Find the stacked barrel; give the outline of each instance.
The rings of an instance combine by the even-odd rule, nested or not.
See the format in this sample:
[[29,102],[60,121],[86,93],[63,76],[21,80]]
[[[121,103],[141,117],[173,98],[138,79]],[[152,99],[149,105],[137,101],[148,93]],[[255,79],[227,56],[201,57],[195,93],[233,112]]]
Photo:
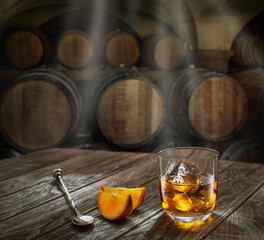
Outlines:
[[52,51],[51,47],[51,43],[49,39],[46,34],[41,31],[37,29],[17,29],[11,31],[8,33],[4,42],[4,50],[5,56],[8,62],[14,67],[22,69],[28,69],[49,61],[51,57]]
[[232,62],[235,66],[242,67],[264,67],[264,58],[263,54],[264,48],[264,38],[258,35],[251,32],[242,32],[242,33],[238,35],[233,44],[233,47],[234,55],[232,58]]
[[[263,162],[264,157],[263,148],[263,137],[264,129],[263,125],[264,115],[264,77],[263,73],[264,61],[264,37],[262,32],[258,31],[258,26],[256,29],[256,25],[261,26],[263,25],[261,14],[252,21],[247,24],[236,37],[233,42],[232,47],[234,54],[229,65],[231,66],[229,75],[237,81],[242,87],[248,99],[248,109],[247,120],[245,128],[246,135],[241,138],[241,149],[252,149],[245,152],[251,157],[251,161],[259,162]],[[234,145],[235,142],[231,144]]]
[[[259,80],[262,73],[254,73],[241,77],[237,75],[230,75],[218,69],[207,68],[203,62],[197,62],[197,44],[185,38],[170,25],[147,15],[137,12],[138,16],[152,27],[143,31],[139,23],[134,24],[116,11],[113,15],[101,12],[105,22],[98,27],[83,25],[83,20],[86,16],[81,16],[82,10],[72,18],[65,13],[50,20],[37,28],[13,28],[6,31],[2,47],[4,58],[4,67],[2,77],[5,81],[1,88],[0,111],[0,125],[1,137],[13,148],[23,153],[54,147],[67,147],[96,149],[156,152],[164,148],[182,146],[207,146],[217,149],[227,159],[244,161],[245,157],[224,154],[229,142],[243,130],[247,121],[248,109],[260,117],[258,121],[263,121],[261,98],[263,94],[260,90],[257,97],[253,89],[261,85]],[[233,62],[249,62],[252,66],[262,61],[260,56],[250,56],[245,60],[238,59],[235,55]],[[247,41],[256,41],[254,45],[261,47],[261,41],[251,38]],[[250,99],[254,97],[258,98],[254,107]],[[65,18],[71,23],[66,26],[63,22]],[[252,79],[251,84],[245,78]],[[258,59],[253,63],[252,58]]]
[[[147,77],[140,73],[137,68],[147,66],[151,69],[172,70],[182,67],[186,61],[186,44],[177,34],[172,32],[151,34],[147,37],[140,36],[137,31],[121,19],[107,13],[99,13],[107,17],[106,22],[100,25],[99,29],[85,26],[75,19],[80,17],[75,14],[73,20],[70,14],[62,16],[57,16],[43,24],[38,28],[13,27],[5,31],[2,47],[4,58],[4,73],[5,83],[1,89],[1,99],[0,106],[1,116],[0,123],[1,137],[10,145],[21,152],[29,152],[50,147],[69,146],[81,148],[85,147],[112,150],[117,148],[134,150],[145,145],[158,136],[164,125],[166,113],[166,108],[164,98],[158,86]],[[71,24],[62,24],[65,16]]]
[[79,119],[81,108],[81,104],[78,91],[73,83],[64,75],[56,71],[43,68],[26,71],[18,76],[5,91],[1,98],[0,109],[1,116],[0,123],[2,136],[13,146],[20,151],[25,152],[56,146],[62,141],[64,141],[75,128]]

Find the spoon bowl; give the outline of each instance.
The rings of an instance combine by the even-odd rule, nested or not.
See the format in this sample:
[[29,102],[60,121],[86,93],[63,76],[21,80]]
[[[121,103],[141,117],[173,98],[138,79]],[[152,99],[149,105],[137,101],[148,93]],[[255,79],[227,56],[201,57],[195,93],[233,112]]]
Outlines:
[[78,217],[77,216],[72,219],[72,223],[76,225],[82,226],[87,225],[94,223],[94,218],[90,216],[83,215]]

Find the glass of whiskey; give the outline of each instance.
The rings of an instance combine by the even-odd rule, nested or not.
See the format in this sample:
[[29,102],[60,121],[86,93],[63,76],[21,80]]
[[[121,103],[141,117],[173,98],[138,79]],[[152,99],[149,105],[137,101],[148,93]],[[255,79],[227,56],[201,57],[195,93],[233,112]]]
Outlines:
[[170,148],[159,151],[157,155],[159,170],[160,194],[162,206],[166,213],[174,220],[180,222],[196,222],[206,220],[211,215],[216,203],[217,191],[218,157],[219,153],[213,149],[197,147],[177,147],[175,148]]

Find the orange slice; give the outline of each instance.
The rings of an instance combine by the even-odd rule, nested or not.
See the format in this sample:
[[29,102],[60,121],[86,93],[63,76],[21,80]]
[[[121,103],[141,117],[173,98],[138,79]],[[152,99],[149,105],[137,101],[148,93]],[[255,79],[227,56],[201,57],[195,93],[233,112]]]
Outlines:
[[133,206],[133,210],[137,208],[144,202],[146,195],[146,191],[145,187],[139,188],[117,188],[101,186],[101,190],[105,192],[108,192],[122,194],[130,194],[132,198]]
[[100,190],[98,190],[97,203],[99,210],[103,217],[109,220],[116,220],[124,218],[131,214],[133,210],[133,207],[131,195],[127,194],[122,194],[122,195],[115,193],[104,192]]

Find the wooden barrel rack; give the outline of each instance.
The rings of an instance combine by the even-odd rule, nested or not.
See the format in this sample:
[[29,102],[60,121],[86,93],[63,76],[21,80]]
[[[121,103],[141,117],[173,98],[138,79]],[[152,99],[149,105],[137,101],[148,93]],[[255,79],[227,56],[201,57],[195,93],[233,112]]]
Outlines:
[[[225,49],[220,46],[215,49],[202,47],[204,42],[200,42],[201,34],[200,29],[196,29],[196,19],[191,8],[183,1],[156,1],[155,6],[149,1],[137,1],[141,4],[132,4],[127,1],[107,1],[104,6],[94,6],[93,1],[83,1],[81,6],[70,7],[60,1],[31,4],[30,0],[28,3],[18,3],[8,10],[0,38],[1,49],[0,72],[0,141],[0,148],[8,146],[22,153],[53,147],[65,147],[119,151],[156,152],[164,148],[196,145],[196,141],[205,141],[203,146],[218,149],[222,159],[237,161],[250,161],[259,157],[258,143],[240,134],[253,129],[259,139],[263,139],[264,106],[264,88],[263,84],[264,72],[264,44],[262,18],[258,19],[257,27],[245,26],[233,39],[232,47]],[[31,23],[26,19],[29,15],[37,20]],[[46,13],[38,18],[38,13]],[[215,38],[210,36],[208,43]]]

